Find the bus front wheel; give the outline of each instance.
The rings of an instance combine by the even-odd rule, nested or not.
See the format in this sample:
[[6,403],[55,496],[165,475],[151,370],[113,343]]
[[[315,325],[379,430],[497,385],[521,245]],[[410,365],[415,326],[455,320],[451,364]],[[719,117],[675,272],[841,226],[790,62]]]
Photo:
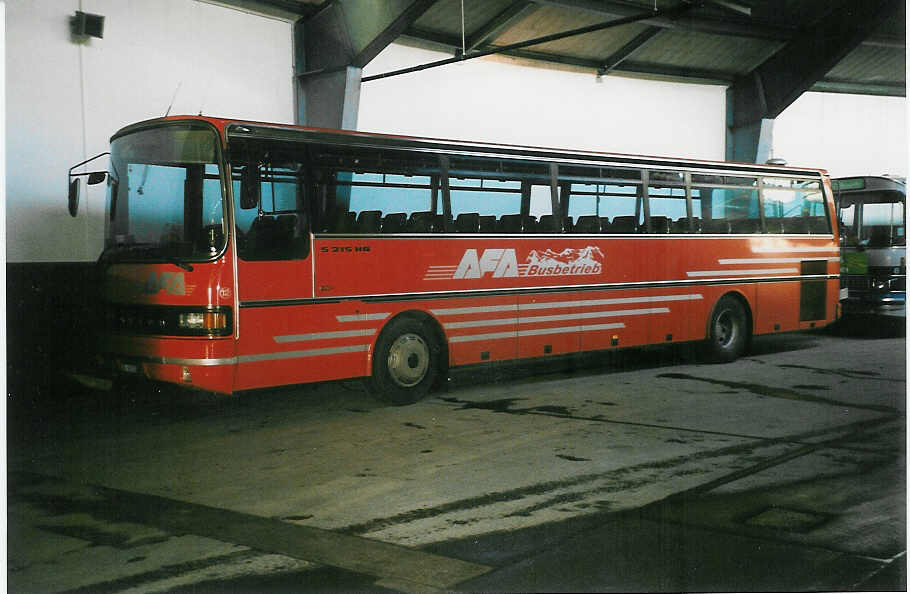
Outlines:
[[705,349],[708,360],[719,363],[732,361],[736,359],[744,352],[749,339],[749,331],[746,312],[740,300],[728,295],[720,299],[714,309],[708,330],[708,338],[705,345]]
[[433,335],[425,325],[416,320],[408,318],[393,320],[381,334],[374,353],[370,386],[373,392],[383,399],[393,404],[400,405],[410,404],[418,401],[425,396],[434,383],[439,372],[439,350],[436,345]]

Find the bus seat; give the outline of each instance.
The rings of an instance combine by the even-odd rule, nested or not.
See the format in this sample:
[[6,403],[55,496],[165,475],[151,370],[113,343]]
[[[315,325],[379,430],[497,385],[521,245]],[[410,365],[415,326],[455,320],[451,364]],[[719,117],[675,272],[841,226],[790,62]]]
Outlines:
[[354,231],[356,226],[356,214],[351,211],[337,211],[331,219],[326,227],[326,232],[333,233],[349,233]]
[[731,234],[731,227],[730,222],[725,219],[713,219],[705,221],[702,227],[702,233],[709,234]]
[[[433,226],[436,231],[441,232],[446,231],[447,222],[445,214],[436,214],[433,220]],[[452,220],[450,217],[448,220],[448,225],[450,228],[451,233]]]
[[600,233],[612,233],[611,229],[612,225],[608,217],[600,217]]
[[760,220],[756,219],[734,219],[730,221],[731,233],[738,234],[752,234],[760,232]]
[[356,221],[356,231],[359,233],[377,233],[380,231],[381,223],[381,211],[377,210],[366,210],[360,212]]
[[389,213],[383,217],[381,225],[381,233],[399,233],[403,232],[405,226],[407,214],[402,212],[400,213]]
[[430,211],[421,211],[417,212],[413,212],[410,216],[405,227],[405,232],[412,233],[426,233],[435,231],[435,214]]
[[784,218],[782,222],[784,233],[791,234],[804,234],[808,232],[807,220],[800,216],[798,217],[794,217]]
[[522,233],[522,223],[520,214],[510,214],[501,216],[498,222],[498,233]]
[[831,232],[828,224],[827,218],[823,216],[817,216],[808,218],[808,232],[812,234],[828,234]]
[[246,236],[247,249],[258,258],[270,258],[279,259],[284,257],[289,249],[294,236],[297,219],[296,215],[263,216],[254,219]]
[[656,234],[670,234],[670,219],[666,216],[659,215],[650,217],[650,232]]
[[682,217],[678,219],[671,222],[670,233],[675,234],[685,234],[689,232],[689,221],[687,217]]
[[455,220],[455,232],[460,233],[477,233],[479,230],[479,213],[460,213]]
[[541,216],[537,225],[536,231],[539,233],[551,233],[558,232],[556,228],[556,221],[554,215],[549,214]]
[[595,215],[586,215],[577,217],[573,229],[573,233],[592,234],[600,233],[601,227],[601,220]]
[[484,216],[479,216],[478,221],[479,233],[496,233],[496,219],[495,215],[482,215]]
[[781,219],[777,218],[767,217],[765,220],[765,228],[767,233],[772,234],[780,234],[784,233],[784,227]]
[[611,233],[638,233],[638,224],[635,215],[625,215],[623,216],[615,216],[611,224]]

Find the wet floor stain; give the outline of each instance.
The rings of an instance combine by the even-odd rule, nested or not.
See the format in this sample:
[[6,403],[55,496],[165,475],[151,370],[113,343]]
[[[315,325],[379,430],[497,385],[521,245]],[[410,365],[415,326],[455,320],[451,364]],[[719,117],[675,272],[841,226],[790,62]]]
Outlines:
[[568,461],[579,462],[591,461],[591,459],[572,456],[568,455],[558,454],[555,456]]
[[410,422],[406,422],[401,424],[404,426],[419,429],[426,429],[426,427],[415,423]]
[[811,384],[797,384],[792,386],[792,388],[797,389],[820,390],[827,391],[831,389],[828,386]]
[[312,514],[305,514],[303,515],[297,515],[287,516],[281,519],[289,521],[302,521],[310,519],[314,517]]
[[748,382],[741,382],[712,378],[700,377],[683,373],[664,373],[657,376],[663,378],[696,381],[735,389],[737,391],[746,391],[761,396],[826,404],[844,407],[892,413],[898,412],[892,407],[878,405],[855,403],[826,398],[789,389]]
[[862,379],[875,378],[883,381],[902,382],[906,380],[900,379],[882,378],[879,372],[863,370],[855,370],[839,368],[835,369],[821,368],[814,367],[796,364],[781,364],[777,367],[792,369],[797,369],[809,371],[822,375],[831,375],[838,376],[850,379]]
[[457,398],[443,398],[442,401],[460,405],[459,410],[487,410],[498,413],[521,414],[526,414],[541,413],[568,417],[574,414],[570,409],[564,406],[554,405],[545,405],[523,408],[513,408],[517,402],[527,400],[523,398],[508,398],[486,401],[475,401],[461,400]]

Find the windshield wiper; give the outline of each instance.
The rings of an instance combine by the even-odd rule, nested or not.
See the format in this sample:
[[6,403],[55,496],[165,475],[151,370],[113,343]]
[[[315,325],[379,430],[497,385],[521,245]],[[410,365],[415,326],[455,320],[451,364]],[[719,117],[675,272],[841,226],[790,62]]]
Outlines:
[[184,270],[192,272],[194,269],[192,265],[173,255],[162,253],[157,245],[148,243],[142,244],[116,245],[108,248],[103,251],[99,259],[99,263],[104,264],[117,258],[117,256],[131,254],[141,254],[153,258],[160,258],[167,262],[175,265]]

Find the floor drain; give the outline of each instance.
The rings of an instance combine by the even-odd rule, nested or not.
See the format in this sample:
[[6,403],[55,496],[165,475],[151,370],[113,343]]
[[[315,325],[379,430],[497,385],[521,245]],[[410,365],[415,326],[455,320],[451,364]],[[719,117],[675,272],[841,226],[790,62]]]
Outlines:
[[743,520],[746,525],[796,532],[807,532],[821,525],[829,519],[829,515],[778,507],[771,507]]

